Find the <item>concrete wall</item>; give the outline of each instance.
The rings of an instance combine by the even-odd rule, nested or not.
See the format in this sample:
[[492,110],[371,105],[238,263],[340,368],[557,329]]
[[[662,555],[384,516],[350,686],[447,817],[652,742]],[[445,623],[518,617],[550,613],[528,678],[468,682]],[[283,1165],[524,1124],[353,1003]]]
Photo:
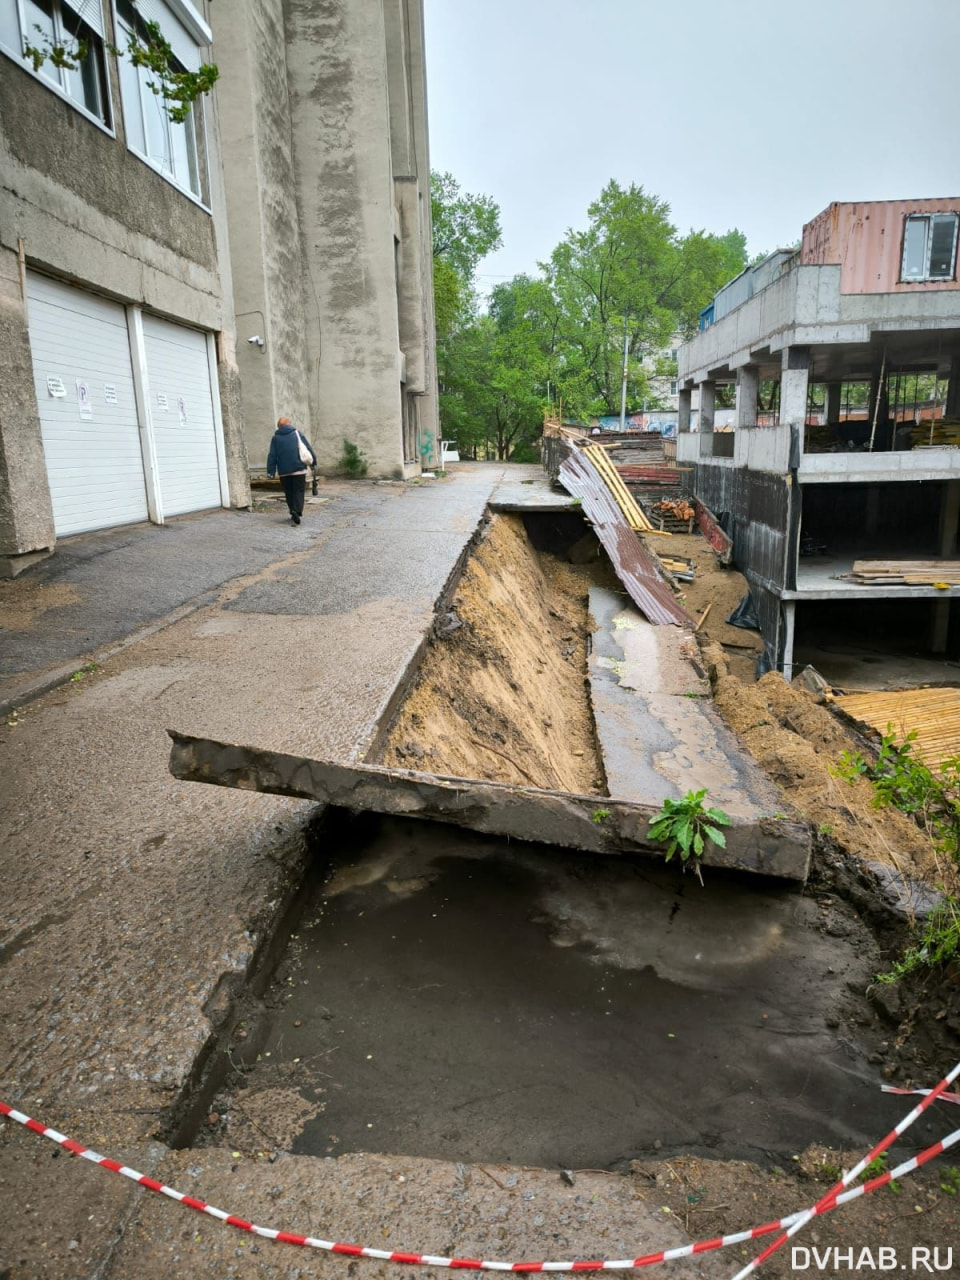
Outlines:
[[[232,357],[233,317],[229,286],[223,286],[227,239],[214,106],[203,108],[209,116],[206,135],[212,211],[200,206],[133,154],[125,145],[116,66],[110,65],[114,135],[91,122],[12,59],[0,53],[0,303],[3,330],[0,408],[0,556],[17,556],[54,544],[31,363],[29,359],[25,304],[15,277],[18,242],[23,240],[25,264],[126,303],[137,304],[179,322],[217,333],[226,364],[219,370],[221,384],[229,387],[238,374]],[[249,495],[237,398],[230,395],[222,408],[232,505],[249,505]]]
[[359,447],[369,460],[371,475],[404,476],[401,394],[402,366],[398,310],[395,241],[396,221],[383,4],[359,0],[285,0],[287,64],[291,108],[294,166],[302,252],[305,328],[310,364],[307,392],[315,445],[323,467],[335,466],[345,439]]
[[[306,340],[305,294],[287,78],[283,0],[233,0],[228,10],[213,6],[216,58],[221,75],[218,87],[225,183],[237,328],[237,357],[242,383],[245,435],[249,464],[255,470],[265,467],[270,439],[279,415],[290,415],[312,439],[317,425],[310,419],[308,388],[310,364]],[[263,339],[263,346],[247,341],[255,336]]]
[[[373,476],[406,476],[420,471],[417,426],[435,432],[437,420],[422,0],[238,0],[227,10],[214,12],[223,106],[223,141],[247,441],[251,467],[263,468],[276,417],[286,412],[306,430],[325,469],[335,469],[346,439],[364,451]],[[265,340],[262,349],[246,341],[255,335]]]
[[909,293],[916,292],[926,293],[960,288],[957,280],[904,283],[900,281],[905,220],[908,215],[960,211],[960,197],[900,201],[882,201],[855,203],[834,203],[804,227],[801,248],[801,260],[804,265],[841,264],[841,292],[845,294]]
[[778,353],[787,347],[868,343],[872,333],[885,331],[955,329],[960,326],[960,291],[902,291],[863,295],[841,293],[841,266],[798,266],[788,271],[766,289],[682,346],[677,354],[680,383],[700,383],[719,370],[732,370],[756,361],[756,352]]

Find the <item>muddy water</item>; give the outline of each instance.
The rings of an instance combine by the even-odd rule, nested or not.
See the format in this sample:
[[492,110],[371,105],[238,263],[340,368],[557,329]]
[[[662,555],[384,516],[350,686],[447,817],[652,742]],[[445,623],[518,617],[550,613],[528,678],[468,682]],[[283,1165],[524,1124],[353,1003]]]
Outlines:
[[877,962],[870,935],[840,901],[711,872],[705,885],[650,861],[598,860],[556,850],[505,844],[439,826],[367,817],[345,823],[330,839],[335,852],[329,874],[310,894],[277,976],[256,1042],[260,1054],[228,1109],[230,1141],[240,1142],[248,1117],[259,1117],[250,1141],[272,1137],[297,1152],[326,1156],[352,1150],[572,1168],[613,1167],[633,1157],[677,1150],[784,1162],[813,1141],[855,1148],[883,1134],[902,1113],[901,1101],[880,1093],[879,1066],[871,1063],[863,991]]

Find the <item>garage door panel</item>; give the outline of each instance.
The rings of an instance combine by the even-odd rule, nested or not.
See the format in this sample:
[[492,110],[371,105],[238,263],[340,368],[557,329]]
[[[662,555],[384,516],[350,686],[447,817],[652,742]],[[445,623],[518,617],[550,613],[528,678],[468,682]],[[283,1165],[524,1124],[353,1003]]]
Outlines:
[[201,333],[152,316],[144,316],[144,331],[155,445],[164,513],[173,515],[221,505],[220,475],[216,443],[216,432],[205,335]]
[[[28,277],[29,323],[38,408],[57,536],[147,519],[147,505],[125,314],[122,307],[80,290],[32,274]],[[61,380],[64,395],[52,395],[47,379]],[[77,381],[84,383],[88,397],[86,408],[81,410]]]

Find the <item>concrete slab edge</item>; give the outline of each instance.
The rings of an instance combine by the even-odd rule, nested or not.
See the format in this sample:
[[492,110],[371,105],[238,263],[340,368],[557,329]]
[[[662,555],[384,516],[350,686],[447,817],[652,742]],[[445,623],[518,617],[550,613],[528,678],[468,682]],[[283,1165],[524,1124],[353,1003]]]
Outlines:
[[[172,743],[169,771],[178,779],[307,799],[357,812],[368,811],[449,823],[487,834],[603,854],[635,853],[663,857],[663,846],[649,839],[648,826],[661,810],[617,799],[511,786],[507,784],[371,766],[322,761],[205,739],[168,730]],[[734,821],[726,831],[726,847],[709,846],[703,864],[802,882],[808,874],[811,852],[810,828],[772,815],[752,821]]]

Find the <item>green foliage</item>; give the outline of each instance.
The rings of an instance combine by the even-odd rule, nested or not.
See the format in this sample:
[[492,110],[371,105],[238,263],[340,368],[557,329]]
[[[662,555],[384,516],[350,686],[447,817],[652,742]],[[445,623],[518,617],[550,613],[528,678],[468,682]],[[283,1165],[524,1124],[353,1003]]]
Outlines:
[[940,1188],[946,1195],[956,1196],[960,1191],[960,1170],[955,1166],[949,1166],[941,1170]]
[[692,859],[697,863],[704,852],[708,840],[719,847],[725,847],[725,836],[719,827],[729,825],[732,819],[721,809],[705,807],[704,802],[708,790],[704,789],[689,791],[681,800],[665,799],[660,814],[650,824],[648,833],[650,838],[665,845],[665,860],[669,862],[675,853],[679,853],[682,863]]
[[[202,64],[196,72],[175,68],[172,48],[157,22],[142,22],[142,30],[129,34],[126,50],[107,42],[105,48],[116,57],[127,57],[134,67],[144,67],[154,77],[146,82],[152,92],[163,99],[165,111],[173,122],[181,123],[188,117],[197,98],[209,92],[219,77],[219,68],[214,64]],[[48,61],[60,68],[76,71],[89,54],[89,42],[79,38],[66,45],[54,42],[48,34],[36,26],[42,38],[37,45],[24,43],[24,55],[32,64],[34,71],[38,71]]]
[[641,360],[667,347],[674,332],[693,333],[699,312],[722,284],[744,266],[746,240],[737,230],[720,237],[696,230],[682,238],[669,220],[669,204],[634,184],[625,188],[611,180],[588,210],[589,223],[585,231],[570,230],[542,267],[552,306],[543,319],[554,329],[560,391],[571,412],[582,417],[620,412],[624,334],[627,340],[628,386],[634,403],[650,397],[649,375]]
[[144,68],[154,77],[146,82],[153,93],[163,99],[165,110],[172,121],[182,123],[189,115],[194,101],[201,95],[209,92],[219,77],[219,70],[215,64],[202,64],[196,72],[174,68],[173,50],[156,21],[143,22],[142,32],[130,33],[125,51],[109,44],[108,49],[116,56],[126,56],[134,66]]
[[610,816],[611,810],[604,808],[597,808],[591,816],[592,822],[597,825],[602,825]]
[[344,438],[342,454],[338,462],[339,469],[347,475],[355,479],[364,477],[368,470],[368,460],[362,451],[353,443]]
[[461,193],[459,184],[449,172],[431,172],[432,249],[434,261],[441,260],[449,264],[462,280],[471,283],[478,263],[502,244],[499,207],[490,196]]
[[931,769],[915,752],[916,731],[898,743],[892,726],[888,725],[875,761],[869,761],[860,752],[843,752],[834,771],[835,775],[848,781],[863,777],[873,785],[876,807],[889,805],[914,818],[928,834],[939,850],[957,861],[960,854],[960,757],[951,757],[942,761],[936,770]]
[[960,958],[960,899],[948,896],[929,915],[917,932],[917,940],[889,970],[876,976],[876,981],[885,984],[893,983],[917,971],[943,965]]

